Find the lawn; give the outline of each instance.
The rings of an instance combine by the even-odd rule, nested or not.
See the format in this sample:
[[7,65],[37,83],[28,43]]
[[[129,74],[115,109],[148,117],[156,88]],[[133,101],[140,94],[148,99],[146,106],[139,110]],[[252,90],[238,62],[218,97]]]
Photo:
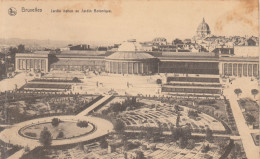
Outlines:
[[88,127],[84,128],[81,128],[77,126],[77,122],[63,121],[65,122],[61,122],[57,127],[52,126],[52,125],[50,122],[46,123],[42,123],[29,126],[25,127],[20,130],[20,133],[24,136],[29,138],[38,139],[40,138],[40,134],[42,130],[46,127],[50,132],[52,134],[52,138],[55,139],[57,139],[58,134],[61,132],[65,133],[64,134],[64,138],[71,138],[80,136],[88,133],[92,131],[94,127],[92,124],[89,124]]

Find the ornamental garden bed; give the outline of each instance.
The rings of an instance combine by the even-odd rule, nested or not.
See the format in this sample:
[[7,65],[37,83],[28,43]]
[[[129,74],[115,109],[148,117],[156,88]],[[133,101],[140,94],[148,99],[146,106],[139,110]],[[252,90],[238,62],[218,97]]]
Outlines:
[[253,128],[259,128],[259,112],[260,114],[259,108],[260,108],[258,104],[256,102],[249,98],[243,98],[239,100],[238,99],[238,103],[245,119],[248,125],[249,126]]
[[[95,128],[93,124],[89,123],[88,122],[88,126],[84,127],[82,127],[78,126],[77,122],[71,121],[62,121],[57,125],[59,126],[53,126],[51,122],[50,122],[35,124],[27,126],[24,127],[19,130],[19,134],[24,137],[37,140],[40,138],[40,134],[43,129],[46,128],[50,131],[53,140],[64,139],[68,139],[78,137],[91,133],[94,129]],[[63,134],[63,135],[60,134],[64,133]]]

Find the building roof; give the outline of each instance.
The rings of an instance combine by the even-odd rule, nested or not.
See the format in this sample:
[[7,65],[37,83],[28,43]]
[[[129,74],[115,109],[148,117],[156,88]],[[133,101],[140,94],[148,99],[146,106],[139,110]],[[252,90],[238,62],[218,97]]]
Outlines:
[[51,64],[52,65],[62,65],[69,66],[67,65],[72,66],[78,66],[93,65],[97,65],[96,61],[97,63],[97,60],[96,59],[90,60],[92,59],[86,59],[82,60],[78,59],[68,59],[64,60],[66,59],[62,60],[64,59],[59,59],[58,61]]
[[98,55],[102,55],[106,53],[106,51],[93,51],[79,50],[72,50],[68,51],[60,51],[62,52],[58,55],[84,55],[93,56],[94,54],[94,56]]
[[142,46],[133,39],[125,42],[121,45],[119,46],[118,51],[106,57],[106,59],[113,60],[138,60],[151,59],[155,58],[154,56],[150,55],[150,54],[143,51]]
[[168,56],[177,57],[216,57],[215,53],[213,52],[200,52],[196,53],[190,52],[162,52],[162,56],[170,57]]
[[116,60],[114,59],[121,60],[138,60],[151,59],[155,58],[155,57],[147,53],[143,52],[122,52],[118,51],[120,52],[116,52],[111,55],[105,58],[107,59],[111,59]]
[[41,52],[43,53],[37,52],[38,53],[34,52],[32,53],[16,53],[16,55],[14,56],[19,57],[42,57],[47,58],[49,54],[49,51],[48,53],[46,52]]

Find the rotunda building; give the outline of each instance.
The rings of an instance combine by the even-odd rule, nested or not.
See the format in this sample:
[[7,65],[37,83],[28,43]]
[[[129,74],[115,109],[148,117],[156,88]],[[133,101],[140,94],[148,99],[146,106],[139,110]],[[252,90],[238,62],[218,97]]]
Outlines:
[[134,40],[128,40],[128,41],[119,46],[118,51],[114,53],[107,57],[106,58],[106,65],[105,63],[106,72],[116,74],[133,74],[148,75],[157,72],[158,64],[159,60],[158,59],[142,50],[141,45],[139,44]]

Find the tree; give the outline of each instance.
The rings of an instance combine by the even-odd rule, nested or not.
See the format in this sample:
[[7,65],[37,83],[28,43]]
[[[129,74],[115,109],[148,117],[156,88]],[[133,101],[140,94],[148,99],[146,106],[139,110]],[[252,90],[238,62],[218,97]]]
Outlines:
[[182,40],[181,40],[177,38],[174,40],[173,39],[173,44],[176,45],[183,44]]
[[248,123],[248,124],[252,125],[256,120],[254,116],[248,113],[246,115],[246,120]]
[[239,96],[242,92],[242,90],[238,88],[234,90],[234,92],[237,96],[238,98]]
[[72,80],[72,82],[78,83],[81,82],[77,77],[74,77]]
[[24,53],[25,51],[25,46],[21,44],[19,45],[18,46],[17,52],[20,53]]
[[124,123],[120,120],[117,120],[115,123],[114,127],[115,131],[120,133],[124,131],[125,127]]
[[52,123],[53,128],[54,127],[57,127],[59,125],[60,121],[61,120],[57,118],[53,118],[51,123]]
[[207,153],[210,149],[210,147],[208,143],[207,145],[203,145],[202,148],[201,152],[203,153]]
[[186,148],[189,149],[193,149],[195,146],[195,140],[194,139],[190,139],[187,141],[187,145]]
[[136,156],[136,159],[144,159],[144,153],[141,151],[137,151],[135,152]]
[[213,131],[211,129],[207,128],[206,131],[206,140],[210,142],[212,141],[213,137]]
[[107,143],[106,139],[102,139],[100,142],[100,147],[103,148],[103,149],[108,147],[108,141]]
[[176,141],[182,136],[181,132],[182,132],[181,128],[177,127],[178,128],[172,128],[171,130],[171,134],[174,141]]
[[177,113],[179,110],[179,105],[175,105],[174,108]]
[[180,118],[180,114],[178,113],[176,121],[176,127],[179,127]]
[[162,80],[161,79],[157,79],[156,82],[158,84],[162,84]]
[[219,155],[222,155],[225,151],[227,147],[228,143],[227,144],[227,140],[216,140],[215,143],[217,143],[218,150],[217,151]]
[[184,138],[188,140],[189,139],[191,138],[191,132],[192,134],[191,126],[187,126],[183,128],[182,129],[182,133]]
[[15,63],[15,56],[18,51],[19,50],[15,47],[10,47],[9,50],[9,54],[11,57],[11,63]]
[[254,97],[255,99],[255,96],[260,92],[256,89],[252,89],[251,92],[251,93]]
[[43,127],[45,128],[41,131],[39,140],[42,145],[45,146],[50,146],[52,142],[52,137],[50,131],[46,128],[48,127]]
[[183,149],[186,147],[187,141],[184,137],[180,137],[179,140],[179,147]]

